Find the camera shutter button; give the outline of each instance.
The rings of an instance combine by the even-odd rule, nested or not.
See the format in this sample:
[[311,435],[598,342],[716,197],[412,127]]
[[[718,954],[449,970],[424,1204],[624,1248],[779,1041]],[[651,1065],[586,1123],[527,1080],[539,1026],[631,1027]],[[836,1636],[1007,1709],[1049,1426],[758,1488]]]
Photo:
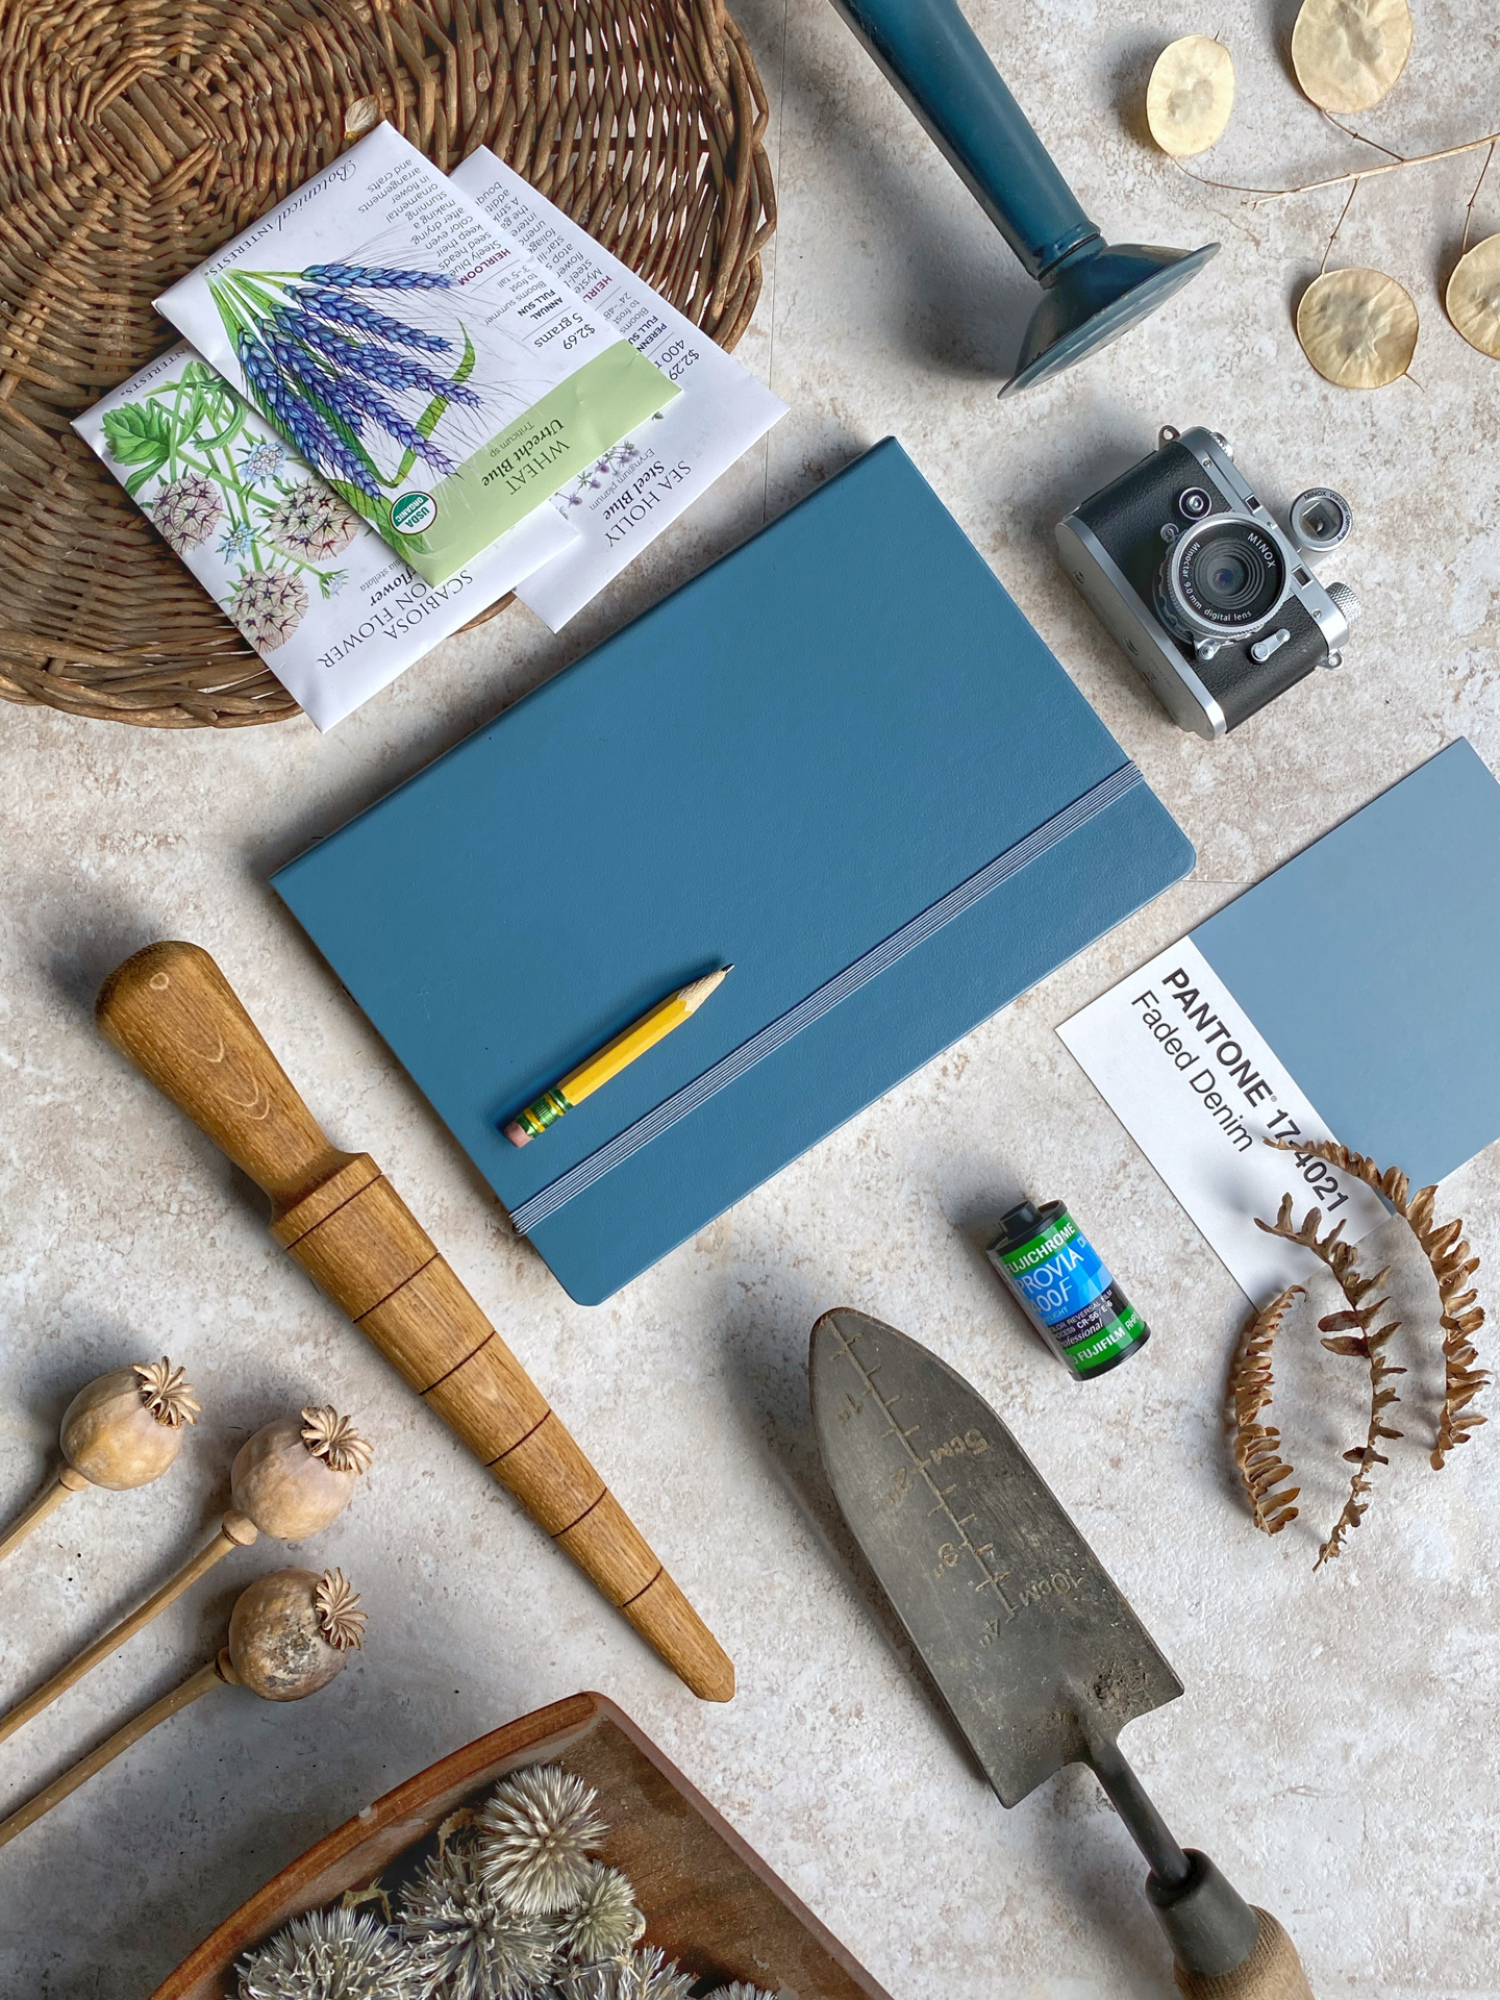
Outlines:
[[1207,491],[1200,487],[1189,487],[1178,495],[1176,503],[1177,509],[1184,519],[1190,522],[1197,522],[1206,517],[1212,510],[1212,501]]

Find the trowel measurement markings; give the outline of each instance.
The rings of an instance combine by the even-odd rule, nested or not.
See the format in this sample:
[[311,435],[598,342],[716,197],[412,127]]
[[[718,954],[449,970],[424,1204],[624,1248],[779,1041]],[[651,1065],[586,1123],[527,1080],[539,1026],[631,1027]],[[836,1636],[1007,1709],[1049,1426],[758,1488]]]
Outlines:
[[[952,1455],[954,1447],[939,1447],[929,1460],[922,1457],[910,1441],[921,1429],[920,1423],[902,1429],[891,1414],[901,1395],[884,1398],[874,1380],[881,1364],[867,1369],[847,1336],[839,1329],[837,1352],[854,1366],[869,1394],[889,1421],[879,1438],[897,1437],[912,1463],[898,1467],[890,1499],[896,1502],[912,1490],[913,1468],[935,1499],[928,1515],[943,1514],[953,1527],[958,1546],[946,1541],[938,1548],[935,1575],[957,1567],[961,1550],[966,1551],[981,1571],[981,1579],[972,1586],[976,1593],[992,1587],[1003,1599],[1000,1584],[1011,1575],[1010,1570],[992,1570],[984,1558],[994,1552],[994,1543],[975,1545],[967,1534],[967,1526],[977,1518],[972,1511],[959,1518],[949,1501],[958,1488],[956,1481],[944,1489],[938,1486],[929,1468],[934,1459]],[[863,1412],[865,1399],[846,1391],[846,1408],[839,1414],[844,1421]],[[977,1431],[956,1442],[958,1451],[982,1451],[989,1446]],[[998,1636],[999,1620],[986,1620],[980,1646],[987,1646]]]

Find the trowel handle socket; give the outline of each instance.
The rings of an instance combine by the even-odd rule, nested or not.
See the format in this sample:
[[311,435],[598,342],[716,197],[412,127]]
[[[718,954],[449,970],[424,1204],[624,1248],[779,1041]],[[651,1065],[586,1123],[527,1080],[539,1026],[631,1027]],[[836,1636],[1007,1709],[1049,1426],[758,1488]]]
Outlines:
[[1186,1881],[1168,1885],[1149,1875],[1145,1889],[1176,1959],[1178,1990],[1193,2000],[1314,2000],[1294,1945],[1274,1916],[1247,1905],[1207,1856],[1191,1848],[1185,1852],[1192,1869]]

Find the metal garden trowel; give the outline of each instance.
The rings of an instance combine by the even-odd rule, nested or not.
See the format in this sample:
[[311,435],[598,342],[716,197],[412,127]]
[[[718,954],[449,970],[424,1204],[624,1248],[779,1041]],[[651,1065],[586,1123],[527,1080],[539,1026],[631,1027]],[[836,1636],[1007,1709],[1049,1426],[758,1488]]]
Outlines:
[[833,0],[1044,293],[1029,324],[1013,376],[1002,395],[1010,395],[1069,367],[1145,318],[1198,272],[1220,247],[1213,242],[1190,252],[1140,244],[1110,245],[1087,215],[998,73],[954,0]]
[[844,1516],[1002,1804],[1011,1808],[1069,1762],[1090,1765],[1150,1866],[1145,1891],[1172,1947],[1180,1991],[1199,2000],[1313,2000],[1294,1946],[1275,1918],[1246,1904],[1205,1855],[1180,1847],[1117,1746],[1124,1725],[1180,1696],[1183,1687],[1124,1598],[999,1417],[944,1361],[896,1330],[851,1309],[826,1313],[812,1330],[810,1370],[814,1420],[827,1473]]

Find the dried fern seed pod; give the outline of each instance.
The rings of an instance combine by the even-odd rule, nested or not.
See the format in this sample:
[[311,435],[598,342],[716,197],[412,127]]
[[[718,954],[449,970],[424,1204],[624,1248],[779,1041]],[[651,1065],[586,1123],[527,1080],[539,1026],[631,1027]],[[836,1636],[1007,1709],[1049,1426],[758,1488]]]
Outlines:
[[81,1390],[69,1404],[62,1421],[60,1439],[63,1455],[70,1466],[91,1484],[111,1490],[128,1490],[156,1480],[176,1460],[186,1425],[194,1422],[201,1408],[183,1374],[164,1356],[159,1363],[129,1365],[101,1376]]
[[533,1914],[561,1911],[577,1900],[592,1879],[588,1851],[604,1838],[608,1828],[596,1811],[597,1795],[580,1777],[555,1765],[524,1768],[501,1781],[477,1817],[477,1870],[482,1881],[515,1909]]
[[280,1702],[301,1699],[331,1682],[343,1670],[348,1652],[361,1647],[365,1620],[357,1595],[338,1569],[319,1574],[303,1569],[288,1569],[265,1575],[240,1594],[230,1619],[228,1655],[237,1679],[264,1699]]
[[423,2000],[423,1990],[402,1940],[370,1916],[337,1906],[301,1916],[243,1960],[239,1968],[238,2000]]
[[357,1481],[372,1461],[372,1448],[332,1406],[318,1406],[272,1421],[247,1440],[235,1457],[231,1470],[232,1502],[262,1532],[279,1540],[300,1541],[327,1527],[346,1508]]

